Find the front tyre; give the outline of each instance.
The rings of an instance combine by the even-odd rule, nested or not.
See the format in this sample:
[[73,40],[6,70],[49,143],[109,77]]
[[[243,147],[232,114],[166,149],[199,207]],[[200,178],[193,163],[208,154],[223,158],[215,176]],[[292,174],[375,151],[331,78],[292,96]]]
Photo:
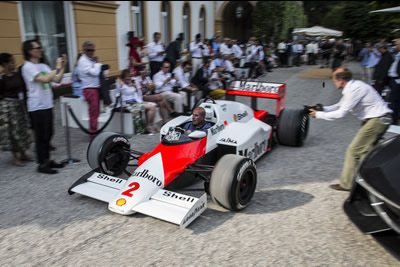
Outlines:
[[239,211],[245,208],[253,197],[256,188],[257,180],[257,174],[254,162],[250,159],[245,157],[232,154],[228,154],[223,156],[217,163],[212,173],[209,188],[210,196],[214,202],[227,209],[234,211]]
[[100,172],[113,176],[117,176],[121,174],[126,168],[128,164],[130,157],[129,148],[130,150],[130,143],[128,139],[121,135],[115,133],[109,132],[103,132],[96,136],[90,143],[87,152],[87,158],[89,166],[94,170],[100,168]]

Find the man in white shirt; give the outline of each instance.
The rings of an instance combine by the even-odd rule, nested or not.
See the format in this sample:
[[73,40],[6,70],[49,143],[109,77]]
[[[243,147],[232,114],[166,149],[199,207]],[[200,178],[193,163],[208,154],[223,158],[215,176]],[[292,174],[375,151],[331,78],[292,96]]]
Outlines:
[[187,106],[190,110],[192,109],[194,105],[196,100],[195,97],[198,91],[199,91],[198,87],[197,87],[190,82],[189,77],[188,77],[192,67],[189,61],[184,61],[181,65],[174,70],[175,77],[176,77],[178,82],[178,86],[182,89],[181,90],[185,91],[187,95],[186,101],[184,101],[184,105]]
[[160,43],[161,35],[161,33],[157,32],[156,31],[153,35],[154,41],[148,44],[147,47],[149,51],[150,67],[151,72],[150,77],[152,78],[160,69],[165,56],[165,50],[164,45]]
[[251,50],[251,54],[247,57],[246,62],[249,66],[250,67],[249,74],[249,78],[255,78],[263,74],[266,70],[264,65],[263,60],[265,56],[263,48],[260,44],[259,40],[256,40]]
[[286,50],[287,50],[287,45],[285,40],[282,40],[278,45],[278,50],[280,65],[280,67],[286,67],[288,66]]
[[232,55],[227,52],[223,54],[221,54],[223,55],[219,58],[214,59],[211,63],[209,70],[210,74],[216,67],[222,67],[224,72],[229,72],[234,75],[235,69],[230,59]]
[[161,69],[156,75],[155,73],[153,80],[156,87],[155,93],[159,94],[159,93],[163,95],[168,101],[172,101],[174,104],[174,108],[177,113],[182,114],[183,112],[183,107],[186,94],[185,92],[181,92],[177,93],[173,92],[173,87],[177,86],[177,77],[174,77],[174,74],[169,73],[171,65],[168,61],[163,61]]
[[235,58],[236,58],[240,59],[242,56],[243,52],[242,50],[237,43],[237,40],[232,40],[232,50],[235,56]]
[[195,36],[195,41],[191,42],[190,45],[190,52],[192,61],[193,69],[193,73],[196,73],[197,71],[203,63],[204,49],[205,51],[207,47],[201,42],[201,35],[200,33]]
[[317,111],[311,108],[310,114],[313,118],[329,120],[333,120],[344,117],[350,111],[356,115],[362,122],[362,126],[354,138],[347,150],[343,169],[340,178],[340,184],[333,184],[329,187],[336,190],[346,191],[350,191],[357,169],[358,161],[363,159],[374,146],[378,140],[386,131],[390,123],[392,110],[388,108],[386,103],[373,87],[359,80],[352,80],[352,74],[348,69],[340,68],[333,73],[333,83],[338,89],[342,89],[343,96],[337,104],[323,107],[324,111]]
[[221,44],[219,49],[219,53],[221,54],[228,53],[226,54],[230,54],[234,53],[232,51],[232,46],[230,38],[224,38],[224,43]]
[[61,168],[65,165],[50,160],[50,141],[53,135],[53,92],[51,86],[51,82],[60,83],[63,77],[65,67],[67,62],[65,54],[56,60],[56,70],[51,70],[48,65],[41,63],[43,55],[43,50],[38,40],[28,40],[23,43],[23,51],[25,62],[22,68],[21,73],[25,82],[27,91],[27,108],[30,115],[32,126],[35,134],[36,158],[39,165],[37,170],[42,173],[53,174],[58,172],[52,168]]
[[314,50],[315,52],[314,44],[313,42],[309,42],[306,46],[306,52],[308,59],[307,65],[312,65],[313,62],[314,64]]
[[[89,122],[89,128],[91,132],[96,132],[98,128],[98,118],[100,114],[100,81],[99,77],[102,70],[102,64],[98,63],[98,59],[95,55],[95,44],[89,41],[87,41],[82,45],[83,53],[78,62],[79,75],[81,82],[81,86],[83,90],[83,93],[88,104]],[[96,135],[91,135],[92,140]]]

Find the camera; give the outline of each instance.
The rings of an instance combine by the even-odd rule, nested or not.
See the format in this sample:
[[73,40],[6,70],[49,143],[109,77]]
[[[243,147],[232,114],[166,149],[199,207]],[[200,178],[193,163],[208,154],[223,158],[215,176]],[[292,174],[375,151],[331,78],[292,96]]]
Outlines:
[[310,113],[310,111],[308,110],[313,109],[317,111],[323,111],[324,109],[323,110],[323,105],[321,104],[317,104],[313,106],[310,106],[304,105],[304,110],[305,112]]
[[171,73],[171,78],[174,78],[175,74],[176,73]]
[[101,67],[101,71],[108,70],[110,69],[110,66],[107,64],[103,64]]

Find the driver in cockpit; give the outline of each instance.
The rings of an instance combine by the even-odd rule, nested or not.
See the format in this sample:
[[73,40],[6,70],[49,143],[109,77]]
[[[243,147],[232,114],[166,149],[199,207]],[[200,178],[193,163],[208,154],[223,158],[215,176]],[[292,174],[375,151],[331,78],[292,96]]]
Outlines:
[[189,122],[184,125],[183,130],[188,134],[192,133],[194,131],[202,131],[206,132],[210,127],[211,129],[211,125],[205,121],[205,117],[206,113],[205,114],[205,109],[201,107],[197,107],[193,110],[192,115],[192,121]]

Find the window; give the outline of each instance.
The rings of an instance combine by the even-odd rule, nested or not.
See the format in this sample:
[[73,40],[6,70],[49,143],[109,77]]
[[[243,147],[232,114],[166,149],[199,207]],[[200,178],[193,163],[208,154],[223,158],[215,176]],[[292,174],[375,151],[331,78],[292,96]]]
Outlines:
[[206,27],[205,29],[206,21],[205,11],[204,7],[201,7],[200,11],[199,20],[199,25],[200,33],[203,39],[206,39]]
[[[66,31],[66,25],[64,17],[64,7],[62,1],[21,1],[24,24],[24,34],[23,39],[25,40],[38,39],[44,49],[44,57],[45,63],[49,65],[51,68],[55,68],[56,60],[61,54],[68,54]],[[66,71],[69,72],[68,65]]]
[[166,45],[168,45],[170,41],[170,15],[169,2],[167,1],[162,1],[161,16],[162,16],[161,20],[162,28],[161,26],[162,32],[162,42]]
[[143,1],[132,1],[132,5],[131,10],[132,10],[133,28],[134,33],[135,31],[135,36],[140,37],[144,37],[144,20],[143,11],[144,13],[143,5]]
[[190,8],[188,3],[185,3],[183,9],[183,24],[184,42],[184,47],[187,48],[189,47],[190,35]]

